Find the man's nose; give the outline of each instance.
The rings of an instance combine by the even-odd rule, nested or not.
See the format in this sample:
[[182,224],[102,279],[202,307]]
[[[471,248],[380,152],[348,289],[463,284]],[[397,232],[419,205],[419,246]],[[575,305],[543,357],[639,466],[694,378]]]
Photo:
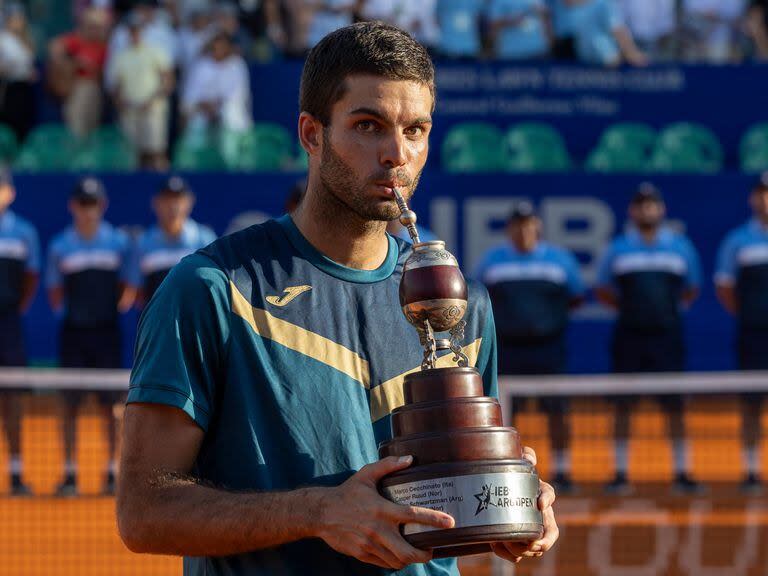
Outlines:
[[397,167],[405,165],[408,159],[407,148],[405,138],[401,135],[395,134],[386,139],[382,146],[380,154],[380,163],[388,168]]

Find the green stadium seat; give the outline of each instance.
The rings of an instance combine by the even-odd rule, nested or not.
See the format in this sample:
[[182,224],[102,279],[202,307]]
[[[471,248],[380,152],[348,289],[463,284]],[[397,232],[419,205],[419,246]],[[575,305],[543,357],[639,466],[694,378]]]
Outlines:
[[486,123],[470,123],[455,124],[448,132],[443,140],[441,148],[441,160],[443,168],[449,172],[493,172],[501,169],[503,165],[502,135],[500,130],[493,125]]
[[643,151],[638,149],[629,149],[623,150],[615,148],[607,148],[597,147],[589,156],[585,164],[585,170],[593,172],[643,172],[648,169],[649,159]]
[[717,137],[707,128],[698,124],[688,123],[678,123],[667,126],[659,135],[651,162],[653,168],[661,171],[678,172],[715,172],[721,170],[723,159],[723,152]]
[[608,127],[601,136],[598,148],[601,150],[622,151],[620,152],[629,151],[637,156],[637,152],[641,152],[646,155],[650,155],[653,149],[657,136],[655,130],[646,124],[638,123],[618,123]]
[[195,171],[216,170],[225,170],[227,166],[223,158],[217,145],[204,143],[199,143],[191,144],[182,140],[178,143],[174,154],[173,163],[174,168],[181,170]]
[[69,131],[63,124],[43,124],[32,130],[28,136],[14,164],[19,170],[39,171],[69,170],[73,168],[72,164],[74,159],[81,149],[84,143]]
[[17,152],[17,140],[15,134],[11,128],[0,123],[0,164],[11,163]]
[[100,142],[90,144],[78,153],[73,162],[73,169],[81,171],[98,170],[105,171],[129,171],[137,168],[137,160],[135,150],[125,141],[118,141],[112,142],[105,140]]
[[520,123],[510,128],[505,135],[503,141],[503,167],[509,171],[519,172],[542,171],[562,171],[569,170],[571,166],[571,160],[565,143],[559,132],[548,124],[532,123]]
[[743,136],[740,143],[740,157],[742,170],[750,172],[762,171],[768,169],[768,123],[760,123],[754,125],[748,129]]
[[[291,170],[294,164],[293,145],[293,140],[287,129],[280,125],[268,123],[255,124],[247,133],[222,134],[222,148],[229,151],[226,155],[227,163],[230,169],[249,171],[266,171]],[[235,138],[236,142],[234,146],[226,140]]]

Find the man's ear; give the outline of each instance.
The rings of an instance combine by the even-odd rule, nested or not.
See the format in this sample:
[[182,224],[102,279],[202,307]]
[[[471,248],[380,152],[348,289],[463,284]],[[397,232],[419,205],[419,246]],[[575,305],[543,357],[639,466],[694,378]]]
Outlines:
[[301,112],[298,122],[298,132],[299,140],[303,149],[311,156],[319,154],[321,148],[323,124],[317,118],[306,112]]

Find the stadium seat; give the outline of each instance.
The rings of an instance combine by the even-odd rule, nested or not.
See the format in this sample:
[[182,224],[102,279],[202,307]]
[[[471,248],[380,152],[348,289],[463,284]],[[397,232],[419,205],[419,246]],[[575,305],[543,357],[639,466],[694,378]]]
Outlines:
[[643,172],[648,169],[649,159],[642,150],[630,148],[623,150],[616,148],[607,148],[597,147],[589,156],[585,164],[585,170],[593,172]]
[[637,123],[617,123],[607,128],[601,136],[598,146],[599,150],[607,150],[619,152],[628,152],[636,157],[639,152],[647,156],[651,155],[656,139],[656,131],[647,124]]
[[492,172],[501,169],[503,165],[502,135],[499,129],[492,124],[484,123],[461,123],[453,126],[448,132],[443,140],[441,151],[441,160],[443,168],[449,172]]
[[518,172],[541,171],[564,171],[570,168],[571,162],[564,140],[558,131],[548,124],[532,123],[521,123],[510,128],[505,135],[503,141],[503,166],[506,170]]
[[715,135],[706,127],[691,123],[676,123],[666,127],[659,135],[651,162],[651,166],[659,171],[674,172],[716,172],[722,168],[723,154],[721,146]]
[[92,144],[80,151],[74,159],[73,164],[73,169],[84,171],[92,170],[101,171],[128,171],[136,169],[137,165],[136,153],[132,147],[126,142],[117,142],[103,141],[98,144]]
[[182,139],[177,144],[173,160],[173,167],[180,170],[198,171],[211,170],[225,170],[227,166],[221,154],[217,145],[206,143],[191,143]]
[[[235,170],[254,171],[292,170],[294,164],[292,139],[287,129],[280,125],[268,123],[255,124],[247,133],[223,134],[222,139],[223,149],[235,151],[233,153],[227,152],[226,157],[228,167]],[[236,146],[227,143],[226,138],[237,138]]]
[[19,170],[32,171],[61,170],[68,170],[73,168],[73,161],[84,143],[70,132],[63,124],[44,124],[35,128],[28,136],[14,164]]
[[0,163],[8,163],[12,161],[17,151],[17,142],[15,134],[7,125],[0,124]]
[[743,136],[740,143],[740,157],[742,170],[749,172],[756,172],[768,170],[768,123],[760,123],[754,125],[748,129]]

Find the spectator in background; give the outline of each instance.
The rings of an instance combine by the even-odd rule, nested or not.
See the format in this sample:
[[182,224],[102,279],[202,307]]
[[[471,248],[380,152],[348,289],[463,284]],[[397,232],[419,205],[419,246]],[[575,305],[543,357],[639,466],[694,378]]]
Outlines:
[[192,71],[181,96],[182,111],[186,122],[186,133],[191,138],[210,138],[216,134],[222,137],[222,152],[228,159],[238,152],[228,149],[228,142],[235,142],[230,135],[246,132],[252,125],[252,116],[250,78],[247,64],[241,55],[236,52],[230,37],[224,33],[217,33],[211,41],[208,57],[202,58]]
[[[700,285],[700,267],[697,253],[688,239],[664,225],[666,210],[661,193],[649,182],[639,187],[629,206],[630,227],[626,233],[615,240],[605,253],[599,266],[595,294],[600,301],[619,312],[614,330],[612,350],[614,372],[622,373],[683,371],[685,367],[685,349],[682,310],[696,300]],[[699,487],[689,476],[689,455],[684,426],[684,401],[679,395],[659,396],[659,401],[667,415],[674,456],[675,487],[682,491],[695,492]],[[616,477],[607,489],[619,493],[627,489],[628,450],[627,446],[632,398],[622,397],[616,399],[615,430]]]
[[722,64],[738,60],[741,56],[738,43],[741,36],[741,31],[745,6],[745,0],[682,0],[682,19],[685,42],[683,52],[685,57],[690,60],[701,61],[717,64]]
[[102,111],[102,78],[106,57],[106,47],[105,36],[107,23],[105,10],[97,8],[89,8],[82,13],[79,29],[74,32],[57,37],[51,42],[49,47],[50,63],[48,70],[49,85],[58,96],[64,99],[63,115],[69,130],[80,138],[85,137],[94,131],[100,124]]
[[[737,355],[739,368],[743,370],[768,370],[768,174],[763,174],[752,189],[749,200],[753,216],[751,220],[733,231],[726,237],[719,250],[715,280],[717,295],[724,308],[737,318]],[[746,472],[743,487],[750,491],[760,488],[759,442],[761,435],[761,418],[762,394],[748,394],[743,397],[742,410],[742,434],[744,467]]]
[[188,78],[188,75],[203,53],[205,47],[215,32],[212,23],[211,13],[203,9],[199,9],[191,12],[185,24],[178,33],[178,52],[180,69],[183,78]]
[[439,51],[441,55],[453,58],[476,58],[482,53],[481,24],[481,19],[484,13],[485,0],[438,0],[437,9],[438,26],[440,32]]
[[751,0],[747,15],[747,32],[753,43],[753,52],[755,57],[762,60],[768,60],[768,0]]
[[296,182],[291,188],[285,201],[284,208],[285,213],[289,214],[294,212],[303,199],[307,186],[306,178]]
[[[584,289],[577,262],[570,253],[540,240],[541,222],[530,202],[520,202],[513,210],[508,220],[507,229],[508,242],[491,250],[483,258],[474,276],[488,288],[496,322],[500,374],[562,374],[567,368],[566,335],[570,311],[581,304],[584,298]],[[565,491],[571,489],[569,443],[570,430],[566,417],[568,410],[567,398],[542,399],[542,407],[547,414],[555,468],[555,484]]]
[[436,14],[437,0],[421,0],[417,2],[410,0],[362,0],[359,11],[360,18],[363,20],[382,21],[406,31],[427,48],[431,49],[436,46],[439,38],[439,30],[437,26]]
[[167,180],[152,201],[152,207],[157,219],[157,224],[141,235],[137,242],[133,274],[133,284],[138,286],[137,303],[142,307],[149,301],[168,273],[183,257],[213,242],[217,237],[210,228],[200,225],[189,217],[196,201],[194,195],[184,180],[175,176]]
[[238,53],[245,57],[249,57],[251,50],[251,40],[245,30],[241,27],[240,18],[240,13],[237,5],[230,2],[224,2],[216,5],[213,12],[214,18],[213,23],[216,31],[226,34],[231,40],[233,45]]
[[3,10],[3,27],[0,31],[0,122],[10,126],[20,142],[24,140],[36,120],[36,112],[34,87],[38,77],[35,65],[35,51],[23,6],[17,3],[10,3]]
[[[127,236],[102,219],[108,204],[103,184],[94,178],[84,178],[77,186],[70,197],[69,208],[74,224],[56,236],[49,247],[46,277],[50,304],[55,312],[62,314],[59,344],[59,362],[62,367],[114,369],[122,366],[122,340],[118,316],[131,308],[135,297],[135,289],[130,283],[130,248]],[[64,411],[62,422],[65,456],[65,477],[57,492],[58,496],[71,496],[77,493],[75,455],[76,418],[78,406],[83,397],[82,393],[67,391],[64,397]],[[113,493],[115,477],[115,430],[112,407],[124,394],[112,392],[100,392],[99,397],[108,440],[110,460],[104,489],[106,493]]]
[[543,59],[549,54],[550,48],[551,26],[549,18],[549,12],[544,0],[491,0],[488,10],[489,32],[494,49],[495,57],[506,60],[530,60]]
[[673,59],[676,55],[676,0],[621,0],[623,19],[627,26],[640,50],[655,61],[667,61]]
[[131,49],[132,45],[132,27],[138,25],[142,30],[142,37],[145,43],[162,52],[166,60],[174,67],[177,63],[178,53],[178,46],[177,37],[169,15],[159,8],[156,0],[137,0],[133,8],[114,30],[110,38],[108,49],[107,76],[112,75],[112,69],[117,58],[123,51]]
[[353,24],[355,11],[359,8],[359,0],[304,0],[304,10],[312,10],[311,18],[308,29],[306,50],[312,48],[331,31]]
[[[37,289],[39,276],[40,258],[38,237],[34,226],[8,209],[15,199],[16,193],[10,174],[0,169],[0,280],[0,356],[0,366],[25,366],[27,362],[21,316],[29,308]],[[10,487],[12,495],[21,496],[30,494],[28,487],[23,483],[20,435],[21,413],[21,394],[3,389],[0,393],[0,415],[3,421],[10,458],[9,467],[11,480]]]
[[108,86],[113,96],[123,131],[138,151],[140,164],[144,168],[162,170],[167,168],[169,97],[174,85],[172,64],[166,53],[144,40],[140,19],[132,14],[129,24],[131,35],[131,45],[117,56],[113,64],[112,75]]
[[631,33],[622,20],[619,8],[613,0],[562,0],[560,18],[567,22],[567,26],[573,35],[573,44],[576,56],[580,61],[590,64],[613,67],[625,63],[635,66],[645,66],[648,62],[646,55],[637,47]]

